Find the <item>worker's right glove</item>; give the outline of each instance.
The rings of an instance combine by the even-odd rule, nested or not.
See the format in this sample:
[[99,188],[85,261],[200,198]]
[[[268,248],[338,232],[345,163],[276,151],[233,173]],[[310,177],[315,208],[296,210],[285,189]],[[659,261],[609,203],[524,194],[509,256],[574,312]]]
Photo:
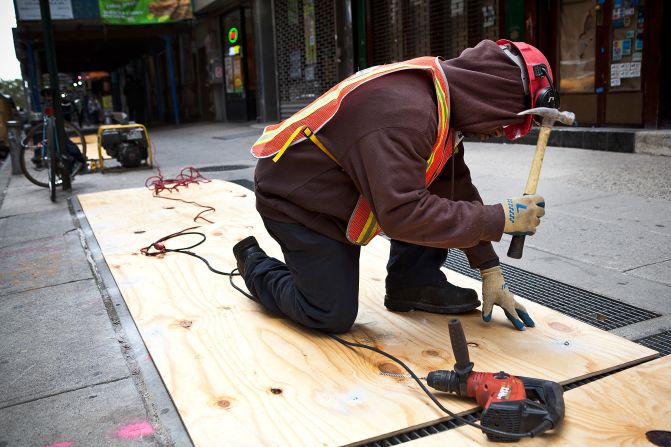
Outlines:
[[532,235],[536,232],[536,228],[540,223],[540,219],[545,213],[545,205],[543,197],[539,195],[530,195],[526,196],[510,198],[501,203],[503,207],[505,222],[504,229],[504,233],[515,236],[524,235]]

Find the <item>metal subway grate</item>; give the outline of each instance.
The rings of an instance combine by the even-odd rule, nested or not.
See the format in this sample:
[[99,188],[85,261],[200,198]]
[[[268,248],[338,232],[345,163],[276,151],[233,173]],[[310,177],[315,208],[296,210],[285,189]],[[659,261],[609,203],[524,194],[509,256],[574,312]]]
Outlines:
[[659,352],[664,356],[671,354],[671,331],[666,331],[650,336],[637,340],[635,342],[647,347],[655,350]]
[[[361,447],[385,447],[397,445],[417,439],[454,429],[466,425],[462,422],[451,419],[453,420],[450,420],[438,423],[421,428],[402,433],[361,445]],[[472,413],[462,415],[462,417],[470,422],[477,423],[481,415],[481,411],[478,410]]]
[[252,131],[248,131],[239,133],[229,134],[231,135],[216,136],[212,137],[213,139],[222,140],[234,140],[236,139],[250,137],[255,136],[259,136],[263,133],[262,132],[261,130],[250,130]]
[[212,166],[199,167],[198,170],[201,172],[216,172],[225,171],[240,170],[245,169],[253,167],[249,165],[216,165]]
[[[502,269],[509,287],[512,292],[530,300],[604,330],[610,330],[658,317],[661,315],[625,303],[539,275],[526,271],[516,267],[501,263]],[[450,269],[475,279],[480,279],[479,272],[475,269],[471,269],[464,253],[460,250],[450,250],[444,266]]]

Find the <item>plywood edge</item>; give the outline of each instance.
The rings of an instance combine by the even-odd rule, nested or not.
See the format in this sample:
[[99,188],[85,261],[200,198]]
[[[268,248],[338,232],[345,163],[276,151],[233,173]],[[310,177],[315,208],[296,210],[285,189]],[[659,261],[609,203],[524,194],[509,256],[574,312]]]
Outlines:
[[636,366],[653,361],[662,357],[659,352],[646,348],[653,352],[650,355],[614,366],[609,368],[606,368],[598,372],[585,374],[586,375],[559,382],[562,385],[568,385],[597,376],[611,373],[612,374],[616,374]]

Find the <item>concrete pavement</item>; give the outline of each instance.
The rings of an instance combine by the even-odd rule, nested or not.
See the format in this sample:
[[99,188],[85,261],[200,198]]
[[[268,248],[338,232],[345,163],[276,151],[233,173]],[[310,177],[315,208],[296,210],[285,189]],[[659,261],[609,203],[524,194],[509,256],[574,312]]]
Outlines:
[[[0,168],[0,393],[0,447],[28,446],[129,445],[190,445],[190,441],[100,255],[90,230],[79,219],[80,212],[60,190],[57,204],[50,203],[47,191],[31,184],[21,176],[11,176],[8,162]],[[503,262],[661,314],[658,318],[615,329],[616,333],[634,340],[671,329],[671,177],[671,157],[603,152],[566,148],[548,148],[539,187],[547,202],[547,214],[536,236],[528,238],[523,260],[505,258],[508,238],[495,245]],[[206,168],[205,176],[251,185],[254,163],[248,149],[261,131],[261,125],[209,123],[149,130],[157,148],[157,159],[165,176],[174,176],[182,166],[193,165]],[[465,155],[474,181],[486,202],[491,204],[522,193],[534,147],[524,145],[467,143]],[[81,175],[73,182],[73,194],[142,186],[150,170]]]

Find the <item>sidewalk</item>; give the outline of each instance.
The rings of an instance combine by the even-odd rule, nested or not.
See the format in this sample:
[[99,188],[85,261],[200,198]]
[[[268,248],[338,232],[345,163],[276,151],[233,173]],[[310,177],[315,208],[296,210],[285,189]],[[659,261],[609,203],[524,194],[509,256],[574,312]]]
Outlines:
[[[0,322],[0,443],[1,447],[53,445],[67,446],[190,445],[190,440],[158,376],[121,298],[110,293],[111,277],[103,283],[104,274],[96,266],[96,254],[86,242],[86,228],[81,228],[67,195],[59,190],[57,203],[50,203],[47,190],[34,186],[22,176],[11,176],[11,164],[8,159],[0,169]],[[249,147],[254,137],[247,137],[245,142],[217,140],[211,137],[234,136],[242,132],[256,135],[261,131],[245,126],[215,124],[163,129],[153,135],[158,149],[157,157],[166,176],[174,176],[180,167],[191,164],[206,165],[227,163],[254,165],[249,152],[231,150],[230,141]],[[154,174],[148,170],[77,176],[73,185],[73,194],[119,188],[142,187],[146,178]]]
[[[80,218],[76,203],[59,190],[57,204],[50,203],[47,191],[34,186],[21,176],[11,176],[9,161],[0,168],[0,352],[0,447],[29,446],[66,446],[191,445],[188,437],[131,319],[96,248],[95,238]],[[536,236],[528,239],[522,261],[506,259],[507,239],[495,245],[503,263],[661,314],[662,316],[613,330],[633,340],[671,330],[671,157],[548,147],[539,188],[549,207]],[[195,165],[208,177],[232,181],[251,187],[255,162],[248,150],[262,130],[258,124],[209,123],[149,130],[158,150],[157,159],[166,178],[174,176],[182,166]],[[466,161],[485,202],[494,203],[522,192],[534,146],[466,143]],[[81,175],[73,182],[73,194],[143,186],[150,170]]]

